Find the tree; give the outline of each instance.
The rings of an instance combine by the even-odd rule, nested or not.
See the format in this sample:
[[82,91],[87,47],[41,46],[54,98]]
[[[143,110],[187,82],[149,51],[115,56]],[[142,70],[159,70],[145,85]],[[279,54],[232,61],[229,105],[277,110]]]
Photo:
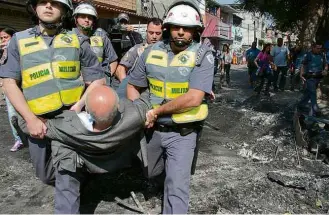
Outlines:
[[271,16],[275,22],[277,28],[283,31],[290,31],[295,32],[299,35],[299,39],[303,42],[309,42],[315,39],[323,41],[329,39],[329,0],[239,0],[241,7],[248,11],[254,12],[258,12],[265,15]]

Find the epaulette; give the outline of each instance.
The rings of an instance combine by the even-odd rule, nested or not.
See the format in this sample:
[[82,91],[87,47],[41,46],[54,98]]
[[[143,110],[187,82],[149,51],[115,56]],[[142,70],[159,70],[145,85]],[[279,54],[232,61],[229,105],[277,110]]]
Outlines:
[[210,52],[211,52],[211,48],[210,46],[206,44],[202,44],[199,48],[197,53],[196,62],[196,66],[200,66],[202,61],[207,53]]

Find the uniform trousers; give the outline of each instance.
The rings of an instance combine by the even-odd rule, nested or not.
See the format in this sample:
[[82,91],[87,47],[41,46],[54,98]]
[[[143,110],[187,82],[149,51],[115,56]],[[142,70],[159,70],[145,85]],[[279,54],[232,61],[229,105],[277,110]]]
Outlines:
[[36,176],[44,183],[50,185],[55,185],[55,214],[78,214],[80,209],[80,185],[83,179],[82,174],[75,172],[71,172],[63,170],[59,171],[54,167],[51,152],[51,141],[48,139],[34,139],[36,138],[28,138],[29,145],[29,149],[32,162],[36,172]]
[[181,136],[180,133],[174,132],[168,132],[152,131],[146,135],[148,144],[147,149],[148,153],[148,177],[158,176],[164,169],[166,174],[164,185],[163,210],[162,214],[187,214],[189,201],[189,192],[192,160],[193,160],[196,143],[197,133],[193,132],[185,136]]
[[302,84],[299,82],[301,82],[300,75],[300,69],[295,69],[291,72],[290,77],[290,89],[293,90],[294,90],[297,85],[298,89],[301,89]]
[[312,115],[319,111],[319,108],[317,102],[317,88],[319,84],[321,79],[311,78],[310,79],[306,79],[305,87],[301,101],[300,100],[299,105],[300,107],[304,107],[309,103],[307,102],[311,101],[311,104],[310,115]]

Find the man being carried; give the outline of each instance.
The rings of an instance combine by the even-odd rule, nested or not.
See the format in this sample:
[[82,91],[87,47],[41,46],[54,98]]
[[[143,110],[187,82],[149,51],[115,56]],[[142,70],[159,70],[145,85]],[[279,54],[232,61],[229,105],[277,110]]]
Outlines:
[[[145,92],[140,99],[138,99],[133,102],[127,99],[119,99],[115,91],[107,86],[100,86],[95,88],[87,94],[85,105],[86,111],[78,113],[71,111],[66,111],[44,122],[48,129],[44,136],[54,141],[51,143],[53,163],[56,169],[68,171],[74,174],[79,174],[79,179],[83,180],[87,173],[103,173],[112,172],[127,167],[131,166],[131,160],[137,153],[140,147],[139,142],[140,133],[145,126],[146,114],[152,105],[148,102],[149,93]],[[64,198],[75,199],[74,205],[79,209],[80,201],[80,187],[67,183],[62,185],[66,190]],[[24,120],[19,120],[19,126],[23,132],[29,133]],[[64,200],[56,200],[61,202]],[[79,184],[79,181],[74,182]]]

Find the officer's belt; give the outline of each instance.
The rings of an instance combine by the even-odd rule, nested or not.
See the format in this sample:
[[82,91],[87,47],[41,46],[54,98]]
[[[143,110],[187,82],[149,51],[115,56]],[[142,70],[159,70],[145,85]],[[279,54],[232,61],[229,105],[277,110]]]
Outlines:
[[164,125],[159,123],[155,123],[154,128],[154,130],[162,132],[173,132],[180,133],[181,136],[185,136],[195,131],[200,128],[201,124],[200,122],[194,122],[196,123],[191,123],[172,125]]

